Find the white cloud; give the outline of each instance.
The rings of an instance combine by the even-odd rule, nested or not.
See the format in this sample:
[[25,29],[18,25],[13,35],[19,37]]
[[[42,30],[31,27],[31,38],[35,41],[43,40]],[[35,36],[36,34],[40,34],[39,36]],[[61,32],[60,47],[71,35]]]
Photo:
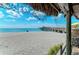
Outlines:
[[3,18],[4,16],[4,15],[1,11],[0,13],[0,18]]
[[33,13],[34,11],[35,10],[31,10],[30,13]]
[[19,8],[19,12],[23,11],[22,10],[22,8]]
[[23,11],[25,12],[30,10],[29,9],[25,7],[23,7]]
[[62,16],[62,14],[60,12],[57,17],[58,17],[58,18]]
[[15,18],[14,16],[10,15],[6,16],[8,17]]
[[37,18],[33,17],[29,17],[25,19],[29,21],[32,20],[37,20]]
[[12,10],[7,10],[6,12],[9,14],[14,16],[15,17],[20,17],[19,13],[16,12]]
[[18,13],[22,16],[23,16],[23,13],[22,12]]
[[19,12],[24,12],[29,11],[29,8],[23,7],[24,8],[19,8]]
[[33,10],[29,12],[32,13],[38,16],[44,16],[46,14],[40,11]]
[[59,13],[58,16],[55,17],[55,19],[59,19],[62,15],[62,13]]

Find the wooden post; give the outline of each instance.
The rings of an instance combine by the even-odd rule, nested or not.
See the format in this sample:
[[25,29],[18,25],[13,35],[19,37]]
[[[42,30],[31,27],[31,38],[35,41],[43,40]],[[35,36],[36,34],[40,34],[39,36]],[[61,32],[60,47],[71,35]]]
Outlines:
[[67,21],[67,25],[66,29],[67,27],[66,32],[67,32],[66,35],[67,35],[66,46],[67,50],[66,48],[67,55],[71,55],[72,50],[71,43],[71,8],[70,4],[68,4],[69,10],[67,13],[67,18],[66,16]]
[[60,46],[60,55],[62,55],[63,54],[62,49],[63,49],[61,44]]

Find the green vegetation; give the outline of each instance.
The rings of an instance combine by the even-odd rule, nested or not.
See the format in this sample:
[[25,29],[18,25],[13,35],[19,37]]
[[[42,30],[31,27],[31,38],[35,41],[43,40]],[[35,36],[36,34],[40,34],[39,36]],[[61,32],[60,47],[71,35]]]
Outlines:
[[56,45],[50,48],[48,52],[48,55],[56,55],[57,54],[59,50],[61,45],[59,44],[57,45]]

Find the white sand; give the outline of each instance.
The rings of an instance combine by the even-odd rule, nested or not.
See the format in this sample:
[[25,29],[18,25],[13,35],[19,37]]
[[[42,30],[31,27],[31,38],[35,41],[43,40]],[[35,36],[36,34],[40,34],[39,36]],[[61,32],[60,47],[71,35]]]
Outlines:
[[58,44],[64,42],[65,42],[66,37],[64,33],[60,34],[62,33],[50,32],[24,32],[26,33],[22,32],[11,32],[9,33],[0,33],[0,52],[1,56],[3,54],[8,54],[6,55],[11,54],[12,55],[19,54],[17,55],[21,54],[34,55],[38,55],[42,54],[40,55],[47,54],[48,53],[48,49],[52,46],[56,45],[54,44]]

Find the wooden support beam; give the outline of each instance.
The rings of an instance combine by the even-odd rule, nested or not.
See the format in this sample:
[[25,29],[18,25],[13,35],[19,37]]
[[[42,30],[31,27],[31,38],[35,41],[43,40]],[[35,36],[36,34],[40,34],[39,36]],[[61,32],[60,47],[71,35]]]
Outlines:
[[66,42],[67,48],[66,46],[67,50],[66,48],[67,54],[67,55],[71,55],[72,51],[71,42],[71,4],[68,4],[69,10],[67,13],[67,18],[66,16],[67,20],[67,30],[66,28],[67,33],[65,34],[67,34],[67,38]]

